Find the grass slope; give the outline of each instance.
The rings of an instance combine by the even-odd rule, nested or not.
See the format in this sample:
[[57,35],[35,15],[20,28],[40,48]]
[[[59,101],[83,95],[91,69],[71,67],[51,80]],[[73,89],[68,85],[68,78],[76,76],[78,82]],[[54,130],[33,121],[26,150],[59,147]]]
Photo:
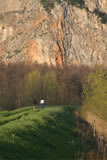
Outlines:
[[8,111],[0,112],[0,160],[54,160],[75,160],[75,156],[80,153],[89,151],[89,148],[87,147],[87,143],[82,141],[80,136],[78,136],[78,132],[76,129],[75,125],[75,121],[72,110],[73,110],[72,107],[62,106],[55,106],[51,107],[46,107],[43,111],[38,108],[36,108],[34,112],[31,107],[28,107],[19,109],[12,111]]

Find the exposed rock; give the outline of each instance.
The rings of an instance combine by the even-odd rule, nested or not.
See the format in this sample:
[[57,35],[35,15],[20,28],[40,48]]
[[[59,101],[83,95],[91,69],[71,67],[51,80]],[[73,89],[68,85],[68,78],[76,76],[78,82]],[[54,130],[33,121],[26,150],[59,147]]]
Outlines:
[[106,12],[107,14],[107,1],[105,0],[85,0],[85,2],[86,8],[87,6],[90,11],[94,11],[96,8],[103,12]]
[[[107,30],[104,30],[100,20],[95,14],[89,13],[84,9],[81,10],[81,9],[74,7],[70,6],[68,10],[69,14],[68,16],[67,14],[67,18],[71,20],[71,24],[67,24],[71,30],[69,34],[68,35],[72,34],[71,47],[69,45],[67,49],[68,60],[70,64],[74,59],[77,63],[81,64],[81,63],[90,65],[92,64],[101,63],[101,65],[104,61],[103,56],[105,57],[106,53],[105,52],[107,48],[105,41],[107,40]],[[105,36],[105,37],[103,36],[104,34]],[[70,21],[66,21],[69,22],[70,22]],[[105,24],[104,26],[106,26]],[[71,29],[70,27],[71,25]]]
[[83,9],[70,5],[63,1],[59,4],[55,3],[55,7],[48,13],[39,0],[6,0],[4,1],[0,0],[0,5],[1,3],[0,10],[0,61],[3,61],[7,63],[11,62],[22,61],[27,61],[30,63],[36,62],[41,63],[47,62],[46,63],[55,65],[58,64],[62,65],[63,63],[69,64],[73,63],[80,64],[85,64],[92,65],[100,63],[106,65],[107,57],[107,23],[103,24],[101,20],[94,12],[95,8],[106,13],[106,5],[105,0],[95,0],[91,1],[87,0],[85,2],[86,7],[88,7],[89,11],[84,7]]
[[14,10],[14,12],[23,10],[24,8],[23,4],[24,0],[4,0],[6,1],[0,0],[0,14],[3,13],[9,12],[13,12]]
[[105,0],[97,0],[96,3],[98,4],[98,8],[103,12],[106,12],[107,14],[107,1]]

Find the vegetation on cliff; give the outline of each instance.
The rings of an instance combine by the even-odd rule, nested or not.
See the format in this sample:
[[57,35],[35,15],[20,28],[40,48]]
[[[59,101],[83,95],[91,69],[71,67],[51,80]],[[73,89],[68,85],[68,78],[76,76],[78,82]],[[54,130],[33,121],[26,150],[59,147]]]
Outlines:
[[[53,8],[55,3],[55,2],[60,3],[61,3],[61,0],[41,0],[41,1],[45,8],[49,10]],[[68,2],[66,3],[71,4],[81,8],[84,6],[84,0],[65,0],[65,2]]]
[[[88,8],[85,4],[85,0],[65,0],[65,2],[68,2],[66,3],[71,4],[79,8],[84,8],[88,11],[87,12],[91,13],[90,12]],[[54,6],[55,2],[60,3],[61,3],[61,0],[41,0],[41,2],[46,9],[48,11],[50,11],[53,7],[54,9]],[[92,13],[95,14],[100,18],[101,18],[102,23],[107,24],[107,13],[100,11],[99,8],[97,8],[93,10]]]

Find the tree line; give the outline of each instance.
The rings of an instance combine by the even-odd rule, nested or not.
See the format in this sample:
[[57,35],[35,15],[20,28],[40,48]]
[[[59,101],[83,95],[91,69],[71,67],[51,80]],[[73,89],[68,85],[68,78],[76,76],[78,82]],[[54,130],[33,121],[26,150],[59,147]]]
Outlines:
[[12,109],[20,107],[27,106],[32,104],[32,100],[35,96],[35,99],[36,97],[38,104],[42,96],[44,98],[47,105],[51,105],[72,104],[79,104],[82,102],[82,98],[83,84],[86,83],[87,75],[90,71],[90,68],[87,66],[82,66],[72,65],[60,67],[49,66],[46,64],[38,65],[40,64],[35,63],[31,65],[30,64],[26,64],[19,62],[21,63],[14,63],[6,65],[2,63],[0,65],[0,109]]
[[[39,105],[40,100],[43,96],[47,105],[67,105],[89,103],[88,101],[92,102],[92,98],[91,100],[88,99],[94,94],[92,93],[97,93],[97,90],[95,88],[97,81],[98,78],[99,80],[99,71],[96,75],[97,69],[99,67],[91,67],[83,65],[80,66],[76,65],[64,65],[63,67],[57,66],[58,67],[53,66],[49,66],[45,64],[40,65],[36,63],[32,64],[28,64],[20,62],[21,63],[13,63],[6,65],[2,63],[0,65],[0,109],[13,109],[21,107],[28,106],[32,105],[32,101],[35,97]],[[102,85],[106,86],[106,80],[101,80]],[[106,75],[105,74],[105,71],[102,70],[102,74]],[[102,96],[103,89],[102,92],[99,92]],[[98,90],[100,90],[102,86],[101,86]],[[93,77],[95,76],[96,78]]]

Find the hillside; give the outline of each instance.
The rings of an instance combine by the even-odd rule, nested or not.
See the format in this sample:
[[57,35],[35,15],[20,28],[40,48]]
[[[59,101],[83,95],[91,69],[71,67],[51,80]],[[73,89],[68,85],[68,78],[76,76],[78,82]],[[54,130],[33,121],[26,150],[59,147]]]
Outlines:
[[106,65],[107,57],[107,1],[105,0],[74,0],[68,0],[63,1],[57,0],[48,1],[44,0],[11,0],[0,1],[0,60],[6,63],[23,61],[28,63],[32,63],[36,61],[40,64],[46,62],[46,63],[55,65],[58,64],[85,64],[89,65],[102,64]]
[[[0,160],[25,160],[23,159],[30,160],[34,160],[38,159],[39,160],[78,160],[82,157],[85,160],[89,160],[92,152],[93,150],[93,154],[96,148],[95,144],[96,144],[90,130],[89,132],[87,127],[86,130],[83,134],[81,129],[79,129],[83,127],[81,125],[77,126],[80,128],[77,128],[76,124],[76,120],[74,117],[73,111],[73,107],[63,106],[50,106],[52,107],[47,107],[43,110],[42,111],[39,107],[32,111],[32,107],[27,107],[19,109],[12,111],[6,111],[0,112]],[[84,135],[89,133],[89,136]]]

